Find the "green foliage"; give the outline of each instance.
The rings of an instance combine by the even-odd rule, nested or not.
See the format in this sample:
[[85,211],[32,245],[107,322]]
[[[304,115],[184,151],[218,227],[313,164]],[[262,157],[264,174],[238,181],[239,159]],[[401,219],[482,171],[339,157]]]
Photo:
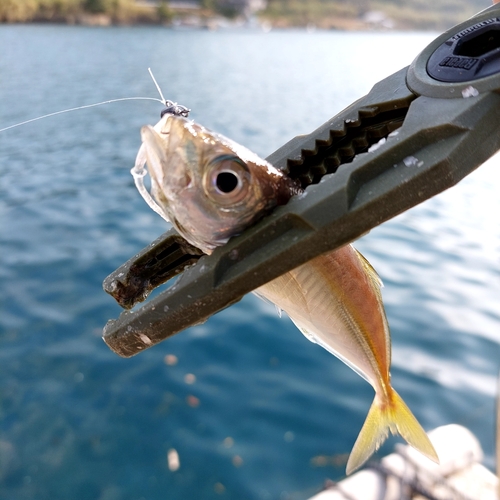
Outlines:
[[36,20],[57,21],[63,21],[75,15],[81,8],[81,0],[40,0],[36,16]]
[[364,29],[363,15],[370,11],[380,11],[393,21],[395,28],[412,29],[444,29],[466,19],[481,10],[493,4],[491,0],[268,0],[268,5],[265,11],[260,13],[260,17],[282,26],[304,26],[311,23],[323,28]]
[[31,20],[34,16],[36,14],[39,4],[38,0],[0,0],[0,21],[5,22],[22,22]]
[[212,5],[211,9],[221,15],[229,18],[233,18],[238,16],[242,14],[244,9],[244,4],[242,1],[232,0],[209,0],[205,3]]
[[162,0],[158,6],[157,9],[157,13],[159,18],[162,23],[168,23],[172,21],[173,17],[173,13],[168,4],[166,1]]
[[78,15],[87,14],[100,14],[108,16],[113,21],[119,23],[145,19],[150,22],[155,19],[155,13],[153,8],[144,15],[144,9],[137,5],[135,0],[0,0],[0,22],[56,21],[61,22],[67,21],[74,22]]
[[[491,0],[268,0],[268,5],[265,11],[259,13],[260,17],[280,26],[304,26],[312,23],[324,28],[363,29],[363,15],[370,11],[381,11],[392,20],[397,28],[412,29],[445,29],[491,5]],[[120,23],[146,22],[151,23],[169,23],[175,15],[167,0],[161,0],[156,8],[142,5],[134,0],[0,0],[0,22],[25,22],[43,20],[76,22],[83,15],[107,16],[111,22]],[[218,14],[228,17],[234,17],[243,13],[244,3],[240,0],[198,0],[203,10],[203,16]]]
[[83,9],[91,13],[102,13],[106,12],[107,8],[106,4],[106,0],[85,0],[83,4]]
[[201,7],[208,10],[215,11],[216,9],[216,0],[201,0],[200,3]]

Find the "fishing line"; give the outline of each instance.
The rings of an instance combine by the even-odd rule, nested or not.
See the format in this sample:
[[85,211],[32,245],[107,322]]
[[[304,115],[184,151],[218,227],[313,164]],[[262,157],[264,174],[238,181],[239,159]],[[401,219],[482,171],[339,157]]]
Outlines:
[[167,100],[164,97],[160,87],[152,72],[151,68],[148,68],[148,71],[157,89],[162,100],[162,102],[165,106],[167,104]]
[[152,72],[151,68],[148,68],[149,73],[153,81],[162,100],[162,102],[166,107],[161,114],[162,119],[165,114],[172,114],[177,116],[181,116],[187,118],[191,110],[188,108],[177,103],[173,101],[167,100],[164,97],[160,87],[155,78]]
[[[50,117],[61,114],[98,106],[111,103],[118,102],[136,100],[147,100],[159,102],[165,105],[165,101],[157,98],[147,97],[126,97],[124,98],[119,98],[81,106],[50,113],[45,115],[34,118],[12,125],[5,127],[0,129],[0,133],[10,129],[14,128],[33,122]],[[160,93],[161,96],[161,90]]]
[[[0,128],[0,133],[21,126],[40,120],[65,113],[73,112],[79,110],[95,107],[116,102],[144,100],[159,102],[168,108],[162,112],[162,118],[164,113],[169,113],[174,115],[187,117],[190,111],[189,109],[165,98],[159,85],[150,67],[148,71],[156,87],[161,99],[149,97],[130,97],[118,98],[62,110],[50,113],[14,124],[6,127]],[[146,157],[144,145],[142,145],[138,153],[135,164],[131,171],[136,186],[142,196],[150,207],[168,222],[169,220],[166,213],[155,201],[147,190],[144,184],[144,178],[147,174],[147,170],[145,169]]]
[[161,98],[161,99],[149,97],[128,97],[113,99],[91,104],[76,107],[50,113],[14,124],[0,129],[0,133],[21,126],[40,120],[65,113],[77,111],[78,110],[90,108],[112,103],[119,102],[137,100],[147,100],[159,102],[168,108],[172,108],[174,114],[179,114],[186,117],[190,110],[171,101],[166,100],[158,83],[152,72],[151,68],[147,68],[152,79]]

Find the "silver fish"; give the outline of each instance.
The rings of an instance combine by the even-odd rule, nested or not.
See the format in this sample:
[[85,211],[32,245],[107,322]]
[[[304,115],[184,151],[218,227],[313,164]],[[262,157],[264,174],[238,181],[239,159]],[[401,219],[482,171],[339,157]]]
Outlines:
[[[257,289],[256,293],[286,312],[302,333],[311,341],[317,343],[343,361],[374,387],[375,398],[348,460],[347,467],[348,474],[360,467],[384,441],[390,432],[401,435],[407,442],[433,461],[438,462],[438,457],[427,435],[401,398],[391,386],[390,377],[391,347],[389,329],[380,292],[381,280],[369,263],[351,244],[322,255]],[[190,242],[208,254],[254,222],[278,204],[282,204],[299,191],[295,183],[280,171],[245,148],[224,137],[182,117],[165,115],[156,126],[144,126],[141,131],[143,143],[137,157],[135,171],[140,172],[146,161],[152,182],[150,204]]]

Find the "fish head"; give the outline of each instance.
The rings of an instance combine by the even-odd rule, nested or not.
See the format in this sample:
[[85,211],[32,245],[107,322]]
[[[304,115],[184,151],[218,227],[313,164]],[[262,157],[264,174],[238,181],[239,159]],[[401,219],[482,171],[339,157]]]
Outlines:
[[275,206],[286,202],[297,190],[294,183],[266,161],[242,146],[190,120],[179,116],[166,115],[154,126],[145,126],[140,130],[143,144],[139,153],[145,159],[151,179],[151,195],[163,213],[183,237],[206,253],[211,253],[215,247],[222,245],[231,237],[239,233]]

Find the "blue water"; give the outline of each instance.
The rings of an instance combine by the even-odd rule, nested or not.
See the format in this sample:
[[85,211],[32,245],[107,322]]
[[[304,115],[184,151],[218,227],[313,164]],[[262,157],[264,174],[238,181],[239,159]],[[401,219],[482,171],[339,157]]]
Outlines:
[[[0,133],[0,499],[138,500],[143,499],[303,499],[319,490],[324,480],[342,478],[346,460],[373,398],[372,388],[346,366],[302,336],[287,318],[279,318],[274,308],[250,296],[201,325],[188,330],[131,359],[120,359],[99,338],[106,320],[117,317],[121,310],[101,289],[102,278],[165,230],[164,222],[146,206],[135,189],[129,172],[139,145],[139,126],[157,121],[162,106],[153,102],[126,102],[65,114]],[[185,32],[154,28],[94,28],[38,26],[0,26],[0,127],[62,109],[120,97],[157,95],[146,69],[151,66],[167,97],[193,109],[191,117],[266,156],[296,134],[309,132],[369,90],[372,84],[407,64],[433,38],[433,34],[301,32]],[[393,337],[393,383],[427,429],[453,422],[466,424],[481,440],[487,466],[493,467],[493,421],[500,334],[500,200],[498,196],[500,157],[490,161],[456,187],[373,230],[356,244],[379,271],[385,285],[383,293]],[[169,471],[166,454],[175,448],[181,468]],[[328,455],[327,466],[318,466],[317,455]],[[379,453],[387,453],[397,440],[391,439]]]

